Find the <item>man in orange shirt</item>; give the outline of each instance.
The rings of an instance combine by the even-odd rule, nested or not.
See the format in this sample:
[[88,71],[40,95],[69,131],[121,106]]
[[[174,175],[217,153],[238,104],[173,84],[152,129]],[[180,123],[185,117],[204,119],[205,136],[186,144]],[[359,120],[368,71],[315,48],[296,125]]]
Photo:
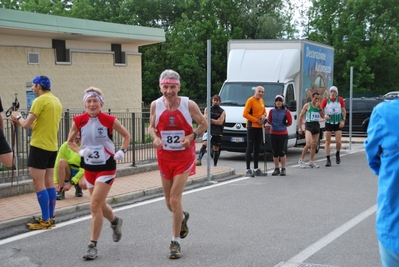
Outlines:
[[[254,96],[249,98],[246,103],[243,112],[243,116],[246,120],[247,136],[246,163],[246,176],[249,177],[259,176],[263,176],[264,174],[258,167],[260,147],[263,139],[262,134],[262,127],[264,127],[264,122],[266,118],[266,109],[264,103],[263,97],[264,93],[264,88],[261,86],[257,86],[255,90]],[[251,154],[253,151],[254,167],[253,172],[250,168]]]

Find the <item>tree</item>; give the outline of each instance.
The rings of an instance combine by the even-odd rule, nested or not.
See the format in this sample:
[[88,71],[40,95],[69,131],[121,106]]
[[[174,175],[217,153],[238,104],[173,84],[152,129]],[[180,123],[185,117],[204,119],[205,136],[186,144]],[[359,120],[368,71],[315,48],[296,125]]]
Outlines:
[[[174,17],[168,16],[167,23],[163,23],[166,34],[166,41],[162,48],[169,50],[150,55],[156,57],[156,61],[168,68],[174,69],[182,75],[182,94],[187,95],[191,98],[205,100],[207,88],[207,53],[206,49],[207,40],[211,40],[212,46],[212,59],[211,88],[212,94],[217,94],[226,78],[227,54],[227,41],[233,39],[244,39],[277,38],[287,35],[293,36],[294,31],[292,25],[286,18],[291,14],[280,11],[286,8],[283,2],[279,0],[262,1],[258,0],[246,1],[224,0],[186,0],[183,7],[174,7],[183,12],[179,15],[173,11]],[[148,84],[143,80],[143,101],[149,101],[154,94],[154,83]],[[152,60],[143,60],[143,73],[154,73],[150,68],[156,68],[159,74],[159,65],[151,64]],[[149,55],[145,49],[143,59]],[[156,20],[165,21],[162,17]]]
[[67,9],[71,8],[71,3],[67,1],[59,0],[30,0],[23,2],[24,1],[17,2],[20,3],[20,7],[15,9],[20,9],[24,11],[29,11],[39,13],[57,15],[63,15],[65,14]]
[[310,10],[309,17],[312,29],[309,35],[309,39],[322,42],[334,46],[335,50],[334,83],[345,92],[349,87],[349,70],[352,65],[354,68],[354,90],[357,92],[376,92],[377,94],[394,89],[399,81],[396,71],[399,63],[399,58],[397,54],[399,42],[398,29],[399,31],[399,7],[395,0],[378,0],[374,1],[358,0],[347,1],[339,0],[319,0],[313,2],[313,6]]

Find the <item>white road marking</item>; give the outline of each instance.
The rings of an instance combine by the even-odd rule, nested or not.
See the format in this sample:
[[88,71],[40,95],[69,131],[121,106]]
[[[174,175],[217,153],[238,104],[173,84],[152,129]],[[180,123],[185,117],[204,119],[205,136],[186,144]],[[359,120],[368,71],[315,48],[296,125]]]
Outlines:
[[349,221],[345,223],[311,245],[287,261],[288,262],[303,262],[310,257],[329,244],[342,235],[361,222],[376,212],[376,204]]

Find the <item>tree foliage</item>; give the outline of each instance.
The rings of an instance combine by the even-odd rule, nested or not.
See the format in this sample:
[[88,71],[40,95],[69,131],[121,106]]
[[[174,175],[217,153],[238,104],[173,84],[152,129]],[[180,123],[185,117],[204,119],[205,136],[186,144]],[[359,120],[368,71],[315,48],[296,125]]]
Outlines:
[[399,80],[396,70],[399,64],[399,58],[397,54],[399,43],[399,7],[395,0],[353,0],[349,1],[341,0],[314,0],[309,15],[311,30],[309,39],[329,44],[335,47],[335,70],[334,83],[344,91],[348,91],[350,82],[350,67],[354,67],[354,91],[359,92],[376,92],[380,93],[395,90]]
[[334,81],[342,93],[349,89],[349,70],[352,65],[355,71],[354,86],[356,92],[383,92],[394,90],[399,78],[396,72],[399,62],[397,53],[399,46],[399,6],[395,0],[226,0],[67,0],[0,0],[0,6],[7,8],[86,19],[132,25],[163,28],[167,40],[163,43],[139,47],[142,57],[143,102],[147,104],[160,95],[158,84],[159,74],[165,69],[173,69],[179,72],[182,78],[182,93],[194,99],[205,100],[207,87],[207,40],[211,40],[211,90],[213,95],[217,93],[226,77],[227,53],[227,42],[232,39],[261,39],[294,38],[300,31],[303,38],[334,46],[335,50]]

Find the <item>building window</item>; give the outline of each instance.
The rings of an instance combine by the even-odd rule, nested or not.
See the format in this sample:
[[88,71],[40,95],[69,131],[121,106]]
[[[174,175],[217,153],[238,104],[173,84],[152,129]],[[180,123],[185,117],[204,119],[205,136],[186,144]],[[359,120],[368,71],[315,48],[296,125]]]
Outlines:
[[65,40],[59,40],[53,39],[52,42],[52,48],[55,49],[56,58],[56,62],[70,62],[70,53],[68,49],[66,49],[66,47]]
[[111,44],[111,49],[114,53],[114,64],[117,65],[125,65],[126,63],[125,57],[125,52],[122,51],[122,47],[121,44]]

